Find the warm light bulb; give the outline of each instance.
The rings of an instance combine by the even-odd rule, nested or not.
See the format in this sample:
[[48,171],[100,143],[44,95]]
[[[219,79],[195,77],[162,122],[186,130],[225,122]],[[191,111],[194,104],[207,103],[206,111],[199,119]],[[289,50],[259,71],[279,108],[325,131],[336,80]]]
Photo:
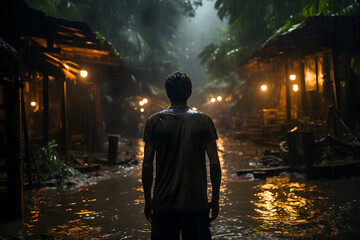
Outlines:
[[143,100],[142,102],[141,100],[139,103],[140,106],[143,106],[144,104]]
[[88,72],[85,70],[81,70],[80,72],[80,76],[84,78],[86,78],[88,76]]
[[290,80],[294,81],[296,79],[296,75],[292,74],[291,76],[290,74]]
[[142,108],[141,107],[140,112],[144,112],[144,108]]
[[222,101],[222,97],[220,96],[218,96],[217,99],[217,101]]
[[30,105],[34,107],[36,106],[36,102],[35,101],[31,101]]
[[193,110],[197,110],[197,108],[195,107],[192,108]]
[[261,85],[261,89],[262,91],[266,91],[267,89],[267,85]]
[[296,84],[294,84],[293,87],[292,87],[294,92],[297,92],[299,90],[299,86]]
[[143,101],[144,104],[148,103],[148,99],[146,98],[144,98]]
[[215,103],[214,102],[217,100],[215,98],[211,98],[211,102]]

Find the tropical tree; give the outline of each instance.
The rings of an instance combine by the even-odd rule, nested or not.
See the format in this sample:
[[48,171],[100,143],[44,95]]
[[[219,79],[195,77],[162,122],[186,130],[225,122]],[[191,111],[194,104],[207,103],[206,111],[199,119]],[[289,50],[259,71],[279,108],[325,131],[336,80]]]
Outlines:
[[31,7],[44,11],[51,16],[77,21],[85,21],[97,32],[97,36],[110,42],[130,66],[144,67],[157,67],[160,63],[165,61],[172,62],[177,62],[177,55],[182,53],[176,51],[176,47],[173,43],[174,34],[177,29],[177,24],[181,17],[193,17],[195,14],[195,9],[203,4],[201,0],[139,0],[135,1],[121,0],[26,0]]
[[204,48],[199,57],[202,63],[206,64],[209,77],[213,80],[221,78],[226,81],[229,80],[233,82],[234,78],[228,77],[235,68],[244,60],[248,53],[257,48],[268,39],[286,31],[292,26],[301,22],[306,18],[320,14],[325,15],[347,15],[359,8],[359,0],[306,0],[302,1],[284,0],[259,0],[255,1],[239,0],[216,0],[215,7],[221,20],[228,20],[227,36],[224,41],[213,43]]

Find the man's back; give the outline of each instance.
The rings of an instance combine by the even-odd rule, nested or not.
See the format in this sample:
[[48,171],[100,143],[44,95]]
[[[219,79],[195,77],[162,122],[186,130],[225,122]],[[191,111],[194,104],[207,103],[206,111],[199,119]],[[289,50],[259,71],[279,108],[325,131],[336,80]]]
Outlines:
[[206,165],[205,160],[206,141],[217,139],[216,131],[211,118],[204,114],[186,107],[171,107],[151,116],[147,122],[144,135],[144,141],[154,143],[156,154],[156,176],[153,201],[153,209],[156,211],[195,211],[208,209]]
[[[185,73],[175,72],[168,76],[165,82],[165,89],[171,103],[171,107],[151,116],[146,123],[144,135],[145,146],[142,168],[142,178],[145,202],[144,214],[146,218],[152,223],[151,240],[160,240],[179,239],[181,234],[183,240],[206,240],[211,239],[210,222],[217,218],[219,211],[219,194],[221,179],[221,171],[216,144],[217,134],[211,118],[200,112],[190,109],[187,105],[187,101],[192,92],[192,81]],[[209,159],[212,194],[210,203],[207,198],[207,179],[205,159],[205,151]],[[153,197],[152,193],[154,158],[156,154],[156,177]],[[211,210],[211,216],[209,219],[209,210]]]

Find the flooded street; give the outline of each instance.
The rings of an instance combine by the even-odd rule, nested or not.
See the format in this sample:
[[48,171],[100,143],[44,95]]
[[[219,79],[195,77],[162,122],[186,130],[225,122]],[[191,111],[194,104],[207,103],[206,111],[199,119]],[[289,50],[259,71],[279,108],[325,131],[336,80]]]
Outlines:
[[[256,146],[250,143],[242,141],[233,141],[232,138],[223,137],[218,140],[219,155],[222,166],[222,181],[220,207],[220,217],[212,223],[212,233],[214,239],[356,239],[360,237],[360,196],[359,179],[347,179],[306,181],[304,176],[285,173],[281,176],[258,180],[249,176],[241,178],[236,175],[236,171],[242,168],[249,168],[249,160],[259,156],[262,151],[270,147]],[[54,236],[58,239],[150,239],[150,225],[146,220],[143,213],[143,197],[140,177],[141,173],[141,164],[134,167],[114,167],[105,172],[102,176],[88,178],[80,184],[73,188],[49,188],[25,192],[25,218],[20,229],[16,229],[18,234],[32,234],[36,235],[45,234]],[[140,162],[143,152],[143,142],[139,139],[134,144],[132,152]]]

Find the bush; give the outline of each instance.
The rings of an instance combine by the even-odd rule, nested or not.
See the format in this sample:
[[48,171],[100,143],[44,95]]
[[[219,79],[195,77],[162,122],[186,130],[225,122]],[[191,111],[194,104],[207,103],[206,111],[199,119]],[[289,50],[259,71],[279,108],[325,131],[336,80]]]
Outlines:
[[53,178],[60,179],[65,178],[73,175],[74,174],[74,170],[66,166],[65,162],[63,161],[61,156],[60,155],[57,150],[58,144],[54,141],[56,140],[52,140],[52,141],[48,143],[47,147],[45,147],[41,148],[37,155],[40,162],[39,168],[40,174],[44,179],[55,179]]

